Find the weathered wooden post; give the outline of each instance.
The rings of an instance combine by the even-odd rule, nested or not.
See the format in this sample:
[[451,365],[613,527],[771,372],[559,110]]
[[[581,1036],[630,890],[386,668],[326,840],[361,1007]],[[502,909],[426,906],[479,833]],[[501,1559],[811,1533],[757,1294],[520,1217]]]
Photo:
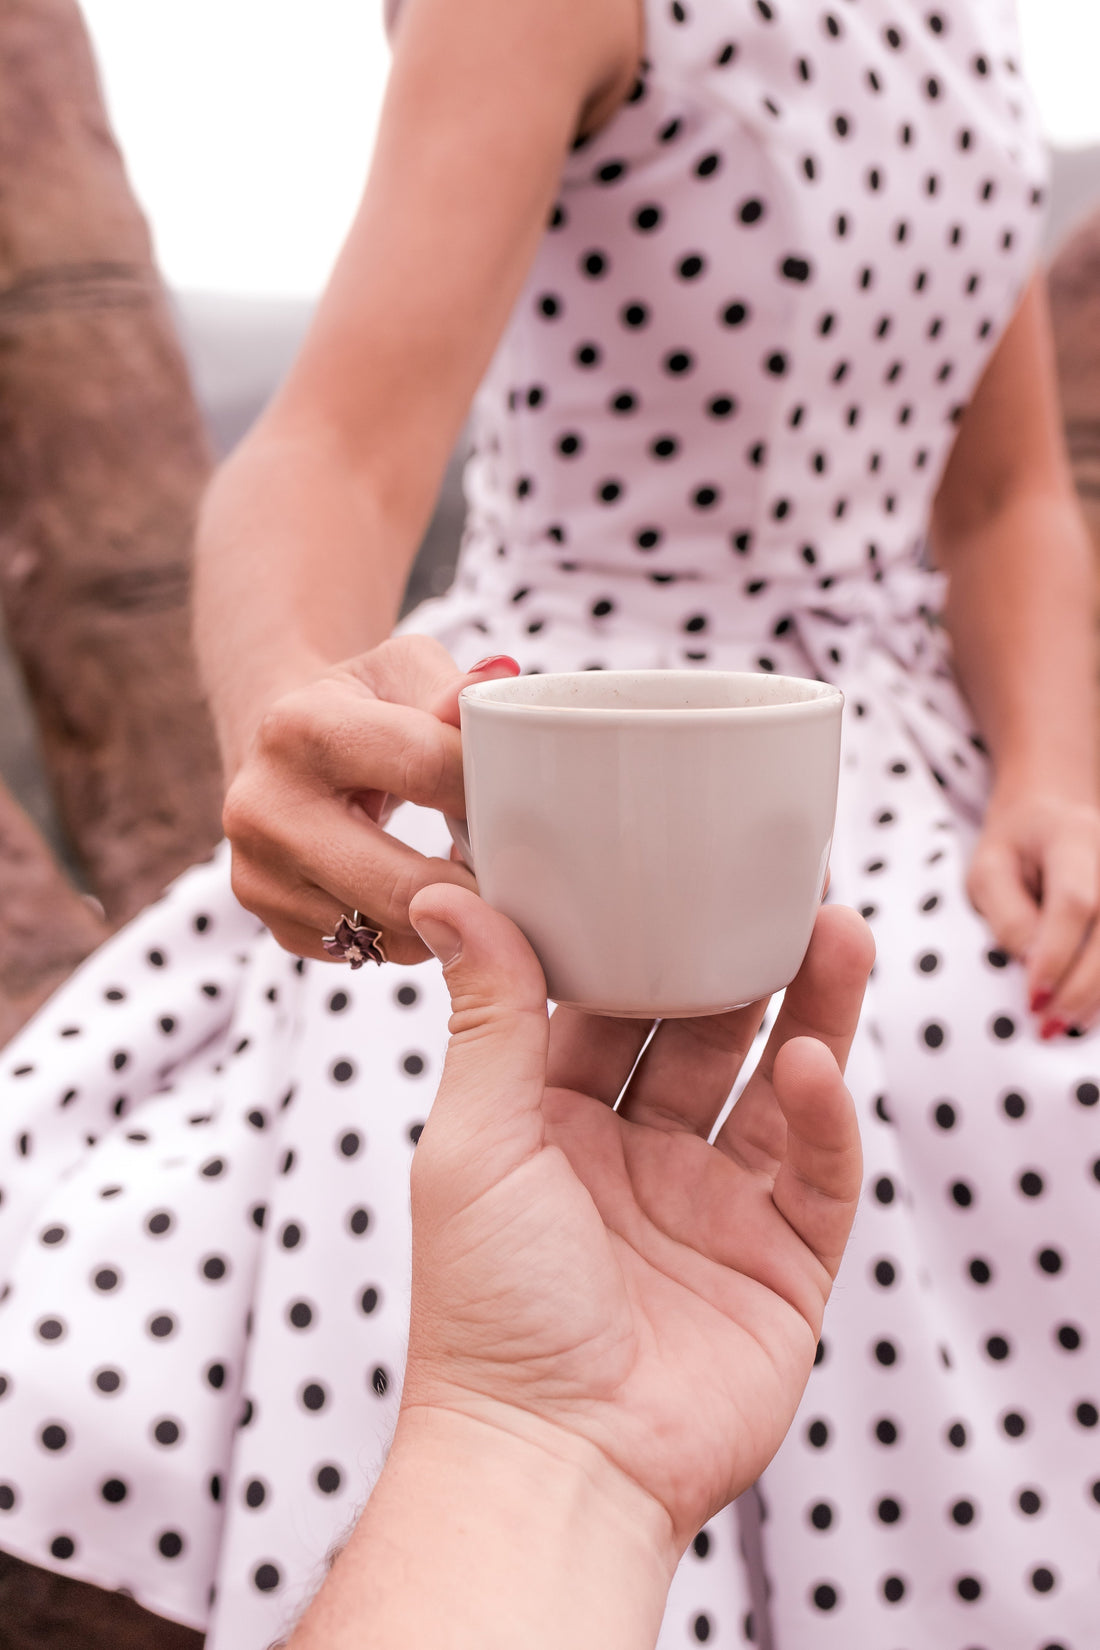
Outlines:
[[1075,483],[1100,561],[1100,211],[1086,218],[1061,246],[1048,272],[1063,416]]
[[[26,677],[60,814],[91,889],[114,925],[144,905],[182,867],[205,854],[218,836],[220,785],[214,744],[192,664],[187,617],[189,551],[196,506],[211,460],[146,229],[106,120],[86,30],[75,0],[0,0],[0,600],[12,647]],[[103,927],[66,886],[26,820],[6,802],[0,804],[0,993],[39,995],[93,944]]]

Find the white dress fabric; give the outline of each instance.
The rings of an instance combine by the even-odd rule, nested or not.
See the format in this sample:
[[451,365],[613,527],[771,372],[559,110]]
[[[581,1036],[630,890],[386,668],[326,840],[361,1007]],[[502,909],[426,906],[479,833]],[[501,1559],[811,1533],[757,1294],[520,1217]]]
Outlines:
[[[818,675],[840,683],[848,703],[832,894],[866,911],[880,951],[849,1073],[865,1134],[867,1186],[800,1415],[761,1488],[770,1621],[750,1602],[732,1513],[716,1518],[685,1557],[670,1600],[661,1646],[771,1644],[789,1650],[1092,1650],[1100,1617],[1100,1297],[1092,1248],[1100,1204],[1100,1045],[1094,1036],[1041,1045],[1025,1008],[1021,971],[996,952],[962,889],[987,780],[984,754],[948,672],[935,578],[920,568],[929,506],[959,415],[1029,276],[1035,254],[1043,165],[1016,67],[1013,18],[1000,0],[939,6],[902,0],[649,0],[645,67],[634,94],[601,134],[568,157],[554,219],[478,398],[468,531],[454,590],[406,622],[445,641],[463,667],[489,652],[512,652],[527,669],[700,665]],[[0,1548],[110,1588],[208,1633],[211,1650],[259,1650],[287,1630],[380,1470],[395,1416],[407,1327],[409,1161],[439,1075],[447,1006],[436,966],[356,972],[291,958],[231,898],[224,850],[94,956],[6,1052],[0,1162]],[[418,842],[440,837],[439,822],[403,809],[395,828]]]

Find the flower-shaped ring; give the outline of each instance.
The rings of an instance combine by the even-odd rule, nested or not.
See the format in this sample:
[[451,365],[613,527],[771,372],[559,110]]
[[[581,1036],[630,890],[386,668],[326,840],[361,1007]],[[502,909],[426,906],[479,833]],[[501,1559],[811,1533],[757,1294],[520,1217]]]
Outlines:
[[322,936],[322,947],[334,958],[348,962],[353,969],[359,969],[368,960],[380,964],[387,960],[382,940],[382,930],[371,925],[356,909],[350,917],[342,914],[336,924],[332,935]]

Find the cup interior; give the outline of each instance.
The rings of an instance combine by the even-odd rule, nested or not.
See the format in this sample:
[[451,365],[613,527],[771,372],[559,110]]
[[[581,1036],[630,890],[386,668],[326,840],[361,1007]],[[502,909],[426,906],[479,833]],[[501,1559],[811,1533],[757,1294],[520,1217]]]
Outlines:
[[575,713],[581,716],[638,712],[662,715],[739,710],[780,711],[794,706],[833,708],[843,698],[838,687],[808,679],[761,673],[657,669],[626,671],[589,671],[537,674],[473,684],[464,689],[460,698],[480,707],[535,712]]

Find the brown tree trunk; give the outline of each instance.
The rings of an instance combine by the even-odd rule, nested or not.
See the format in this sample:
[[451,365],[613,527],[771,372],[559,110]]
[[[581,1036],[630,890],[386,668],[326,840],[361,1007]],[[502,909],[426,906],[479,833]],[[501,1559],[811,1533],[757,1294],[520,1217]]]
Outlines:
[[[106,120],[84,24],[73,0],[0,0],[0,597],[12,647],[24,671],[39,725],[42,751],[66,832],[112,925],[130,916],[218,839],[220,784],[215,748],[191,657],[187,611],[190,548],[196,505],[211,466],[208,448],[144,224]],[[26,893],[42,902],[37,925],[25,900],[21,923],[32,935],[53,911],[72,914],[73,902],[40,857]],[[35,859],[26,832],[9,826],[7,874]],[[19,945],[6,912],[0,920],[0,981],[9,976]],[[50,962],[48,944],[28,972]]]
[[1100,213],[1093,214],[1062,244],[1048,272],[1060,392],[1066,437],[1075,484],[1100,562]]
[[0,1046],[110,931],[90,902],[72,888],[32,823],[7,793],[0,790]]

